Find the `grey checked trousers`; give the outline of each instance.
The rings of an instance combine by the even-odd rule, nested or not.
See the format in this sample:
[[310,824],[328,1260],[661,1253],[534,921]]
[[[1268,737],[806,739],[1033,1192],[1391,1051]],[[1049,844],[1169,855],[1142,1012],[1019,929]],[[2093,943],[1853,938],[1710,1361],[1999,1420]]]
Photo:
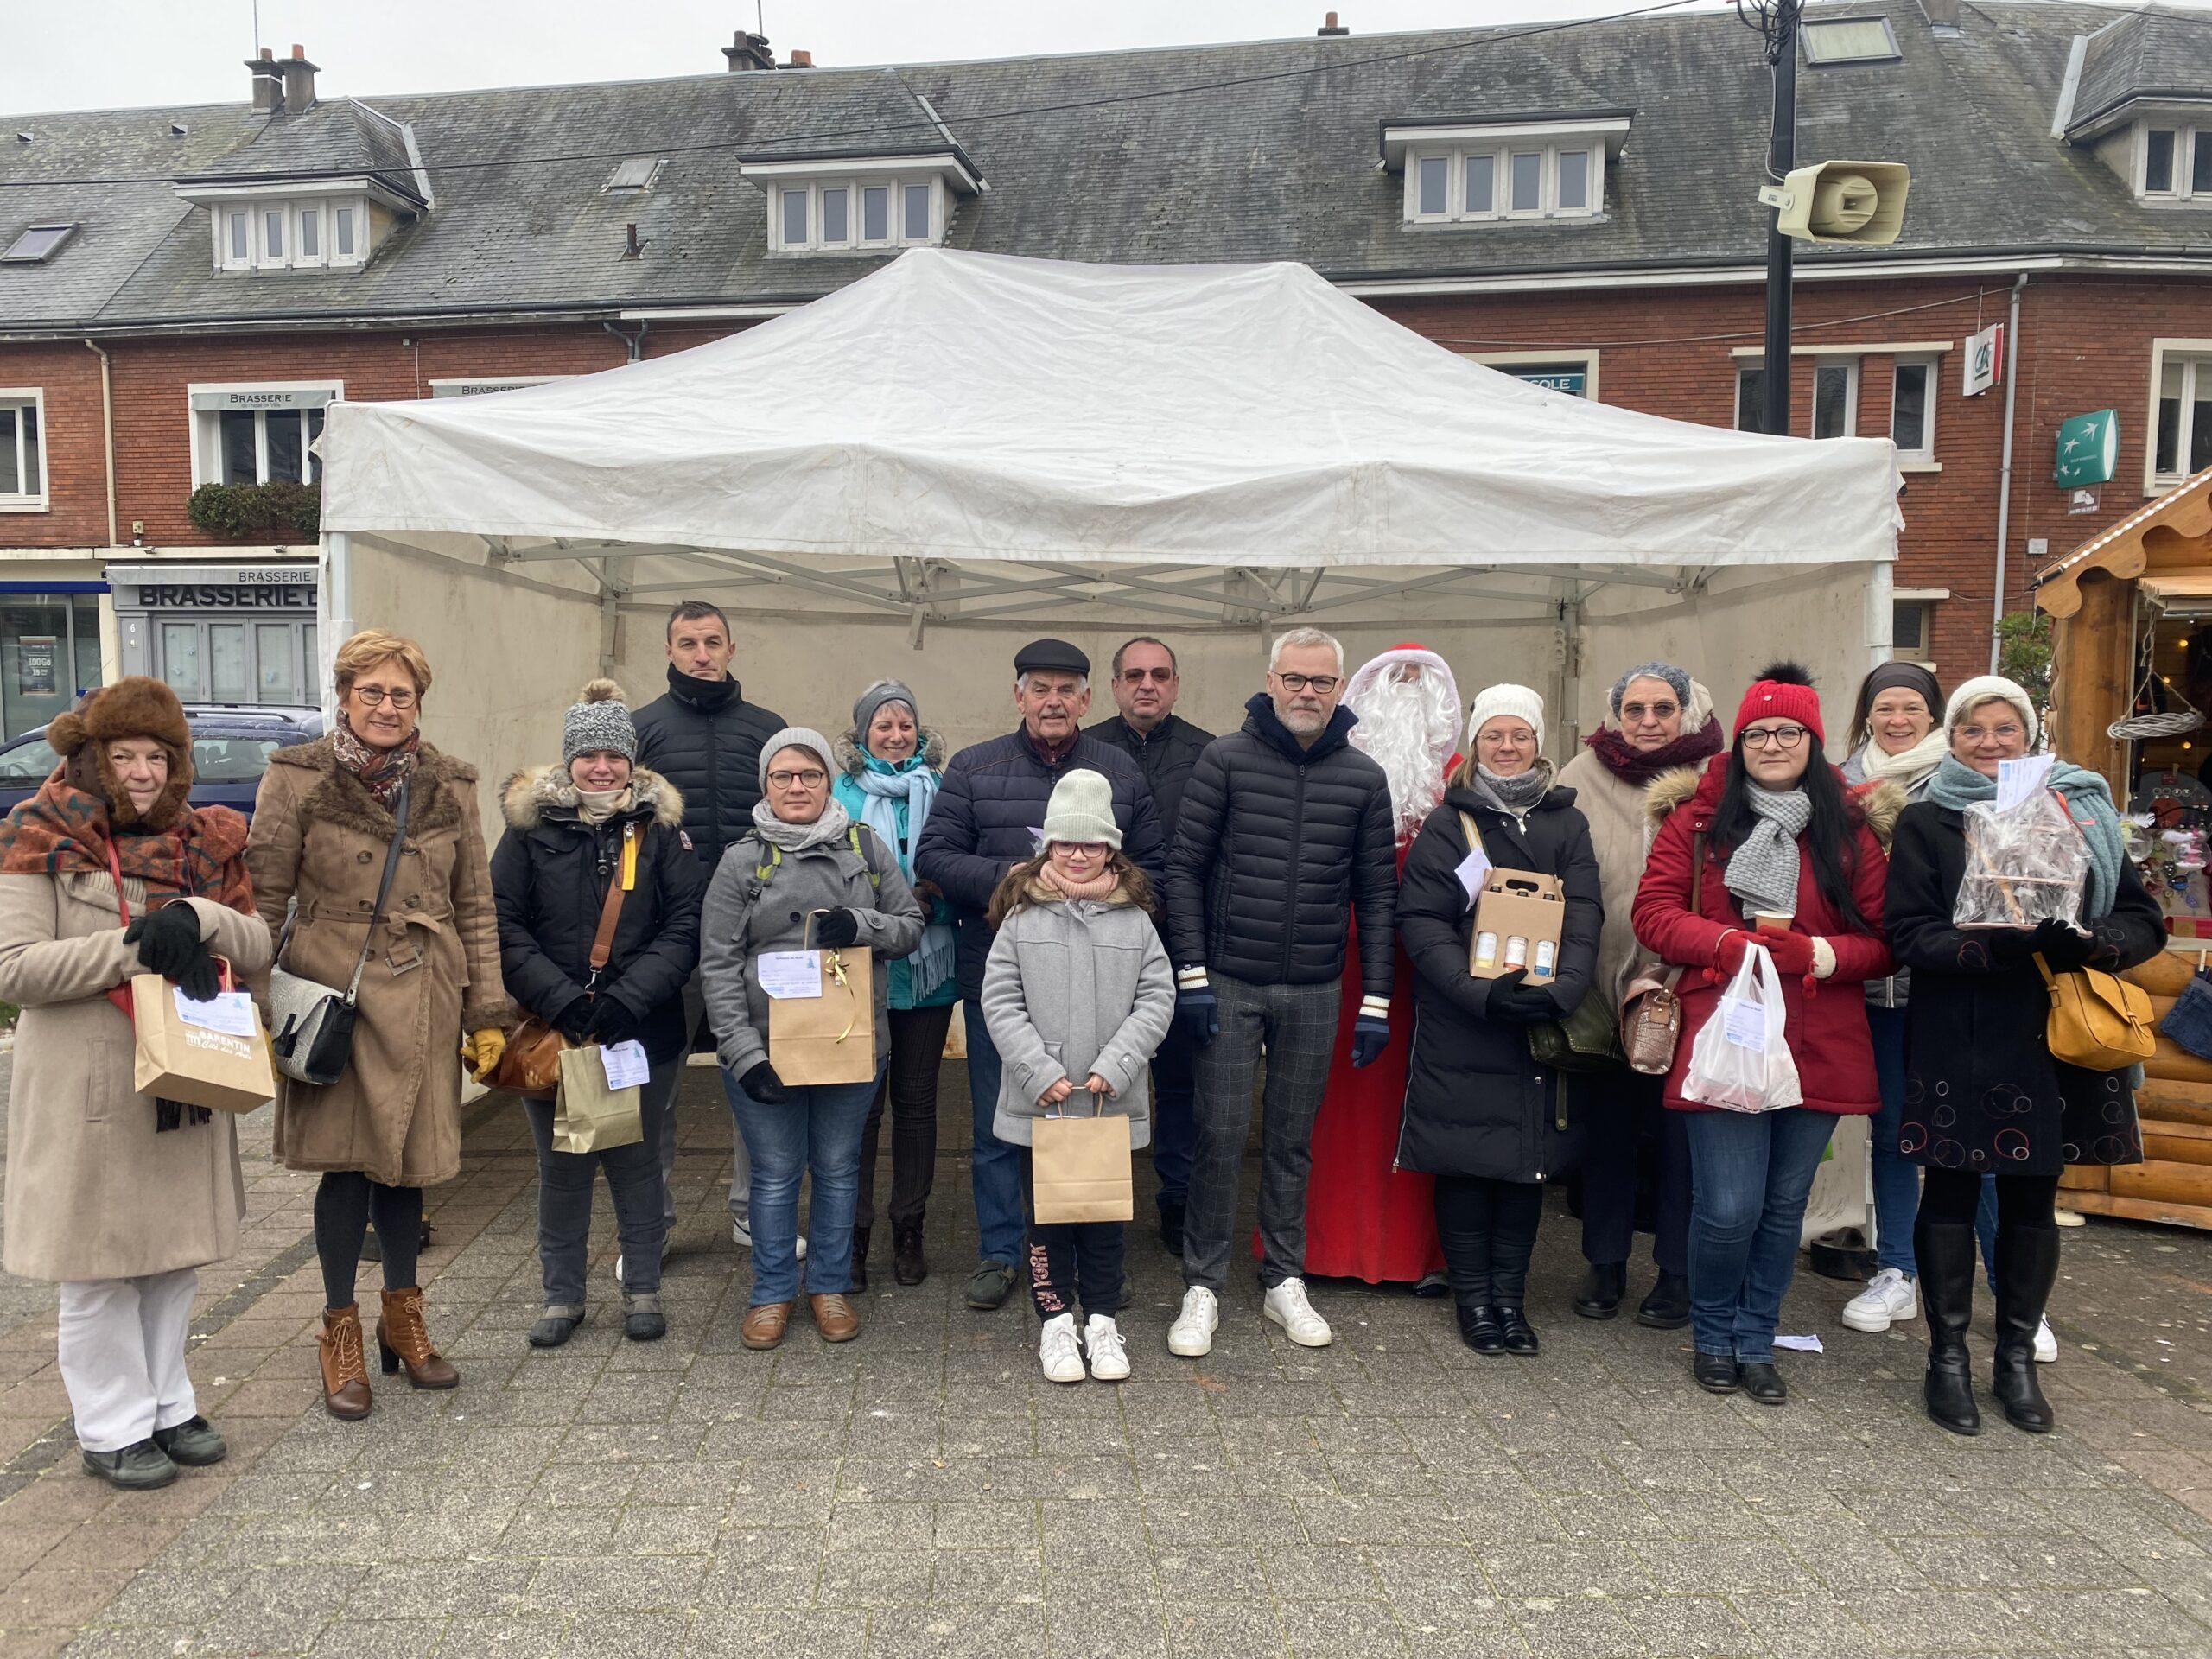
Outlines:
[[1240,1166],[1249,1133],[1255,1071],[1265,1051],[1262,1167],[1258,1205],[1262,1282],[1271,1288],[1287,1278],[1302,1276],[1312,1131],[1325,1090],[1338,1023],[1341,978],[1313,985],[1254,985],[1214,972],[1208,976],[1218,1006],[1219,1035],[1196,1055],[1196,1143],[1184,1233],[1184,1275],[1186,1285],[1223,1291],[1230,1261]]

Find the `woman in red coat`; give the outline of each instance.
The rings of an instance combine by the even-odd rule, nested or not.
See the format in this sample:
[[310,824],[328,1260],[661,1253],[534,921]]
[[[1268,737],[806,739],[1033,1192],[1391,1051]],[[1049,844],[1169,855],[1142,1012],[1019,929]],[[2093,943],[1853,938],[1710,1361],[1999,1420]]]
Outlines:
[[[1872,1114],[1879,1099],[1861,983],[1893,970],[1882,928],[1887,836],[1904,798],[1891,783],[1848,791],[1825,758],[1819,700],[1803,671],[1786,663],[1765,671],[1738,709],[1733,747],[1697,774],[1685,771],[1656,779],[1647,794],[1659,828],[1633,909],[1636,938],[1669,963],[1707,972],[1682,978],[1683,1027],[1664,1093],[1667,1108],[1687,1112],[1694,1179],[1688,1261],[1695,1379],[1711,1392],[1744,1391],[1764,1404],[1783,1404],[1788,1391],[1773,1363],[1773,1332],[1794,1268],[1809,1185],[1839,1116]],[[1767,945],[1783,982],[1786,1036],[1803,1088],[1802,1105],[1755,1113],[1707,1109],[1684,1097],[1685,1075],[1696,1039],[1754,942]]]

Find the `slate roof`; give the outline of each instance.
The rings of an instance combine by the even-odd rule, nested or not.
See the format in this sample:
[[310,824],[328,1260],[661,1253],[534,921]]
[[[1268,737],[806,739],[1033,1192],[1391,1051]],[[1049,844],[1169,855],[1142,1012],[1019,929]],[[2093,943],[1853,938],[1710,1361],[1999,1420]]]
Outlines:
[[401,124],[353,99],[321,102],[300,116],[276,115],[257,121],[251,137],[195,176],[178,182],[232,184],[252,181],[371,176],[397,195],[419,204],[424,199],[416,180]]
[[2197,99],[2212,98],[2212,16],[2152,6],[2122,16],[2088,40],[2069,128],[2069,132],[2080,132],[2135,99],[2176,96]]
[[[1764,257],[1764,216],[1756,206],[1770,108],[1759,41],[1729,13],[1703,11],[1512,37],[1513,29],[1471,29],[885,67],[714,73],[661,80],[372,98],[365,103],[413,130],[437,201],[357,270],[222,274],[213,270],[206,222],[163,180],[257,175],[270,166],[359,168],[376,132],[350,99],[330,99],[304,117],[258,117],[238,105],[0,119],[0,242],[35,219],[76,219],[85,226],[48,265],[0,268],[0,331],[378,317],[481,316],[805,301],[878,268],[886,254],[771,255],[762,191],[737,173],[740,155],[941,149],[944,140],[916,98],[926,96],[990,187],[957,203],[949,242],[980,251],[1122,263],[1302,260],[1339,282],[1756,265]],[[2066,0],[1983,0],[1963,9],[1957,38],[1934,36],[1913,0],[1841,0],[1828,10],[1890,16],[1902,61],[1802,70],[1799,156],[1901,159],[1914,169],[1904,237],[1880,259],[2048,252],[2212,258],[2212,217],[2145,208],[2093,154],[2049,136],[2073,41],[2114,20],[2111,8]],[[1592,220],[1414,228],[1402,222],[1402,181],[1376,165],[1382,122],[1632,109],[1626,150],[1607,170],[1605,214]],[[601,189],[619,158],[667,158],[650,191],[611,197]],[[2158,13],[2152,39],[2212,50],[2212,19]],[[1869,257],[1864,251],[1804,247],[1806,268]],[[153,183],[7,186],[8,181],[151,176]],[[620,257],[631,222],[648,245],[640,260]],[[2212,93],[2212,63],[2188,70]],[[398,156],[367,158],[399,177]]]

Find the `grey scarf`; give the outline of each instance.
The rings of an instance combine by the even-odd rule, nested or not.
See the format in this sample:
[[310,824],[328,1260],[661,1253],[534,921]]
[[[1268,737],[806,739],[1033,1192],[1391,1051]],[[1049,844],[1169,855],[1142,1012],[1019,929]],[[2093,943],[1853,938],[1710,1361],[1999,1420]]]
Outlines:
[[1478,763],[1468,772],[1461,785],[1475,795],[1483,805],[1513,817],[1523,817],[1538,804],[1553,786],[1554,770],[1550,760],[1540,760],[1527,771],[1503,779]]
[[753,810],[754,834],[763,842],[791,853],[828,842],[844,842],[850,820],[845,807],[833,798],[826,802],[821,817],[811,823],[789,823],[777,817],[766,798],[757,803]]
[[1793,917],[1796,912],[1801,860],[1796,841],[1808,826],[1812,810],[1809,797],[1802,787],[1778,793],[1753,785],[1746,790],[1747,799],[1758,823],[1728,859],[1725,879],[1727,889],[1740,900],[1747,917],[1755,912]]

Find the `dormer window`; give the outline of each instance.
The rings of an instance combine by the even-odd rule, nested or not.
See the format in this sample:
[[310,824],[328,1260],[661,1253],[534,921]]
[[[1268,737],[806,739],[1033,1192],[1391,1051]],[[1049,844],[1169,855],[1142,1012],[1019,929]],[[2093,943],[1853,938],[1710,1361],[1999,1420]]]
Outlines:
[[2197,125],[2146,122],[2138,127],[2137,194],[2145,199],[2197,202],[2212,207],[2212,118]]
[[1414,226],[1593,218],[1603,213],[1606,159],[1618,154],[1630,126],[1628,116],[1619,115],[1567,121],[1444,126],[1386,125],[1383,133],[1385,167],[1403,168],[1405,221]]
[[215,203],[212,209],[216,266],[226,270],[343,268],[362,264],[364,243],[359,230],[369,208],[359,198],[258,199]]
[[944,155],[836,160],[762,157],[741,161],[741,173],[760,185],[767,197],[769,248],[775,252],[844,251],[866,252],[942,244],[948,234],[957,196],[978,192],[982,179],[961,156]]

